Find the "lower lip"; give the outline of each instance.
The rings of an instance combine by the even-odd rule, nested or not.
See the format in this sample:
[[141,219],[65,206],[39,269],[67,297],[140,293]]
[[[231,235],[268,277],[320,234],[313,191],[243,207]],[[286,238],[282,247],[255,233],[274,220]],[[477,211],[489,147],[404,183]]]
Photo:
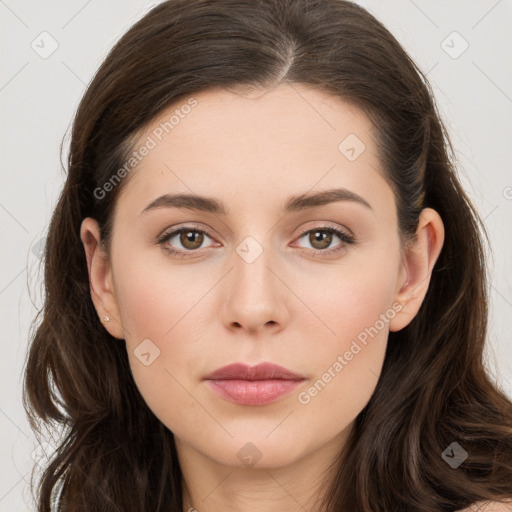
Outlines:
[[250,381],[246,380],[226,379],[224,380],[209,380],[207,381],[211,390],[228,400],[243,405],[265,405],[276,401],[280,398],[288,394],[301,385],[303,381],[278,379]]

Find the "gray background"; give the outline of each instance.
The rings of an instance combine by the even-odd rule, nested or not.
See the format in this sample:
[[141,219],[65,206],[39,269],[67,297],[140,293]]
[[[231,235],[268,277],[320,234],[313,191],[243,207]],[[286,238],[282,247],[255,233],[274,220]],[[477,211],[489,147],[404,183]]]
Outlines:
[[[30,323],[42,302],[40,262],[38,251],[65,176],[61,169],[59,147],[87,83],[116,40],[157,1],[129,0],[16,1],[0,0],[0,31],[2,54],[0,73],[1,186],[0,191],[0,215],[2,234],[2,264],[0,270],[0,305],[2,332],[0,427],[0,512],[34,511],[28,487],[36,442],[28,425],[21,402],[22,376]],[[489,264],[492,286],[489,340],[487,359],[492,374],[508,395],[512,397],[512,174],[510,164],[512,160],[512,70],[509,57],[512,40],[512,0],[367,0],[358,2],[365,6],[388,27],[425,72],[433,85],[437,101],[455,146],[463,183],[485,221],[491,238],[492,254]],[[65,146],[63,162],[68,154]],[[51,55],[52,46],[59,45]]]

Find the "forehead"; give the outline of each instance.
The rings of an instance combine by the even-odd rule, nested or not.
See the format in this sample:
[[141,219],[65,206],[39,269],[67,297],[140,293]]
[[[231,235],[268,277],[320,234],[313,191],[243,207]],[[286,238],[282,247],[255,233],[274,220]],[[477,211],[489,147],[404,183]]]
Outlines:
[[[371,146],[370,135],[372,124],[362,111],[350,103],[331,93],[302,84],[283,84],[271,90],[255,89],[229,90],[217,88],[185,97],[166,108],[145,129],[141,137],[151,136],[160,147],[167,148],[173,142],[176,149],[180,146],[186,148],[201,146],[211,151],[214,147],[234,153],[239,148],[248,148],[254,151],[263,143],[268,150],[281,148],[283,143],[298,151],[333,149],[337,152],[340,137],[352,133],[365,140],[366,147]],[[286,151],[278,151],[282,157],[286,156]],[[155,151],[153,157],[161,152]]]
[[238,90],[212,89],[182,98],[164,110],[142,130],[134,151],[140,153],[143,146],[150,147],[131,173],[122,194],[130,196],[130,202],[142,203],[163,193],[173,191],[229,197],[233,201],[251,200],[259,204],[263,195],[281,197],[302,193],[309,189],[342,186],[353,189],[357,193],[384,185],[372,133],[373,126],[363,112],[337,96],[304,84],[283,84],[271,90],[255,89]]

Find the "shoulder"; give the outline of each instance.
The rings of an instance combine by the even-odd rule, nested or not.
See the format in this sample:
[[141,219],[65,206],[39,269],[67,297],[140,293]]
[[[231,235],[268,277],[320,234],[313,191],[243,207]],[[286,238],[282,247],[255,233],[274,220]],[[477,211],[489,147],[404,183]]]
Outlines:
[[459,512],[512,512],[512,500],[507,500],[509,501],[503,502],[494,501],[480,502],[476,503],[465,509]]

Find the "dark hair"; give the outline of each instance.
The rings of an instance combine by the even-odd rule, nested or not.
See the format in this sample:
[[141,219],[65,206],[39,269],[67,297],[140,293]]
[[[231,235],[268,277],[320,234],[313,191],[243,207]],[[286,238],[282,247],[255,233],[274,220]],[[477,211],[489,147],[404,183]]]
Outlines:
[[[386,512],[456,510],[480,500],[510,498],[512,487],[512,403],[487,376],[482,357],[486,336],[488,292],[483,243],[485,228],[456,177],[453,147],[441,121],[428,80],[388,30],[361,6],[342,0],[168,0],[154,7],[119,40],[99,69],[79,105],[72,130],[67,179],[50,223],[45,250],[45,300],[43,317],[32,338],[25,370],[24,404],[33,429],[38,435],[42,424],[64,426],[64,436],[38,485],[38,511],[49,511],[51,495],[58,481],[62,482],[59,511],[182,511],[181,473],[172,434],[150,411],[133,381],[125,346],[110,335],[101,323],[93,305],[80,227],[84,217],[93,217],[100,223],[102,240],[108,251],[116,199],[128,178],[99,200],[95,194],[128,159],[137,135],[160,111],[201,91],[215,88],[243,90],[253,87],[272,88],[282,83],[303,83],[336,95],[361,109],[373,123],[380,161],[395,195],[401,240],[413,237],[422,208],[431,207],[441,215],[445,230],[444,246],[434,268],[428,292],[416,317],[402,331],[390,333],[382,374],[372,398],[358,417],[343,454],[332,469],[336,481],[323,498],[326,510]],[[470,455],[455,471],[440,455],[453,442],[458,442]]]

